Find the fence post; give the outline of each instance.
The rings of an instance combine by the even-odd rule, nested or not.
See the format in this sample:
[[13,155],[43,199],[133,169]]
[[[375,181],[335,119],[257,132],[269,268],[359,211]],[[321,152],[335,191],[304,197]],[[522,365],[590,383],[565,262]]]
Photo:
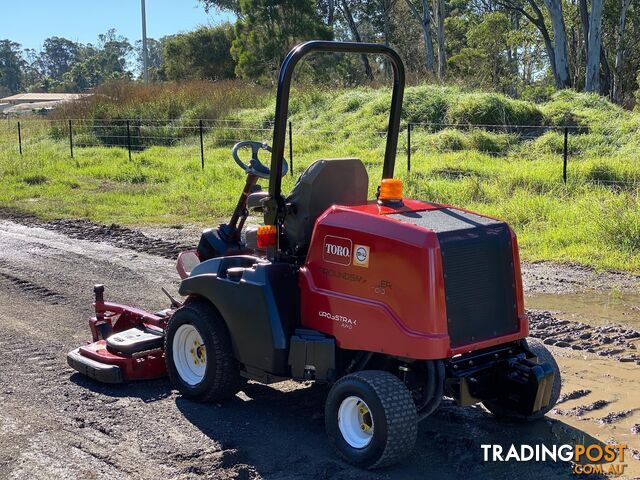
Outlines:
[[411,169],[411,134],[412,124],[409,122],[407,125],[407,173],[410,173]]
[[204,171],[205,164],[204,157],[203,132],[203,122],[201,118],[199,121],[199,129],[200,143],[201,163],[201,169]]
[[568,127],[564,127],[564,135],[563,158],[563,181],[566,187],[567,179],[567,174],[568,152]]
[[72,122],[70,118],[68,122],[69,134],[69,135],[70,155],[72,159],[74,158],[73,143],[73,142]]
[[131,143],[130,124],[130,120],[127,119],[126,123],[127,129],[127,143],[129,159],[131,161],[132,156],[131,151]]
[[293,162],[293,153],[292,126],[292,122],[290,121],[288,122],[289,132],[289,149],[290,163],[289,167],[290,171],[290,176],[293,176],[294,163]]
[[19,144],[19,152],[22,157],[22,143],[21,128],[21,124],[19,120],[17,123],[18,136]]

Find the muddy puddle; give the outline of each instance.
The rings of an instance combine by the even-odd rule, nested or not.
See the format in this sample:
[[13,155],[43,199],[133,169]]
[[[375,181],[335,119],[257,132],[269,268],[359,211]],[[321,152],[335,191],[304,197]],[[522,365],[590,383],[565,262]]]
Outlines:
[[526,307],[531,309],[552,311],[557,318],[566,320],[583,322],[594,327],[614,324],[623,325],[630,327],[636,330],[640,330],[640,292],[625,292],[609,291],[607,292],[588,292],[561,294],[553,293],[538,293],[527,295],[525,301]]
[[621,291],[603,289],[599,291],[571,292],[531,292],[524,297],[529,316],[531,336],[539,338],[551,349],[560,366],[563,380],[561,400],[549,416],[559,422],[556,426],[568,425],[604,443],[622,443],[628,446],[626,461],[628,467],[623,478],[640,478],[640,360],[640,292],[636,289]]

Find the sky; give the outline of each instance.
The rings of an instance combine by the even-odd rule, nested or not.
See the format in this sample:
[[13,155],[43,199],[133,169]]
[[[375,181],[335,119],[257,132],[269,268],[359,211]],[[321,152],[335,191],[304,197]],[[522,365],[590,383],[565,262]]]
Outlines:
[[[19,43],[25,48],[40,50],[45,39],[52,36],[64,37],[77,42],[86,43],[96,43],[98,35],[114,27],[118,34],[127,37],[132,44],[141,38],[141,0],[0,0],[0,39],[9,39]],[[148,38],[159,38],[165,35],[192,30],[199,25],[216,24],[226,20],[232,20],[231,15],[214,12],[207,14],[197,0],[146,0],[147,34]]]

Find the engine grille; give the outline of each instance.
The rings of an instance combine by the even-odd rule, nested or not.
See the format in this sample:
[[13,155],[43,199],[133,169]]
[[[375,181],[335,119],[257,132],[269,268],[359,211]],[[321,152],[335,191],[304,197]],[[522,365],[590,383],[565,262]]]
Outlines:
[[391,215],[398,220],[405,221],[428,228],[437,233],[441,248],[449,335],[453,347],[459,346],[515,332],[518,327],[511,239],[507,225],[501,222],[451,208],[437,210]]

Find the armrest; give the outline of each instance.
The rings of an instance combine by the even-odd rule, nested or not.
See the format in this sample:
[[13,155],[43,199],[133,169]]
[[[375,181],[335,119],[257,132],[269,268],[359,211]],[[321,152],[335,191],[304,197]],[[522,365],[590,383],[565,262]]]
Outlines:
[[247,198],[247,209],[253,211],[258,211],[256,212],[262,211],[263,206],[262,201],[269,197],[269,193],[265,191],[259,191],[250,194]]

